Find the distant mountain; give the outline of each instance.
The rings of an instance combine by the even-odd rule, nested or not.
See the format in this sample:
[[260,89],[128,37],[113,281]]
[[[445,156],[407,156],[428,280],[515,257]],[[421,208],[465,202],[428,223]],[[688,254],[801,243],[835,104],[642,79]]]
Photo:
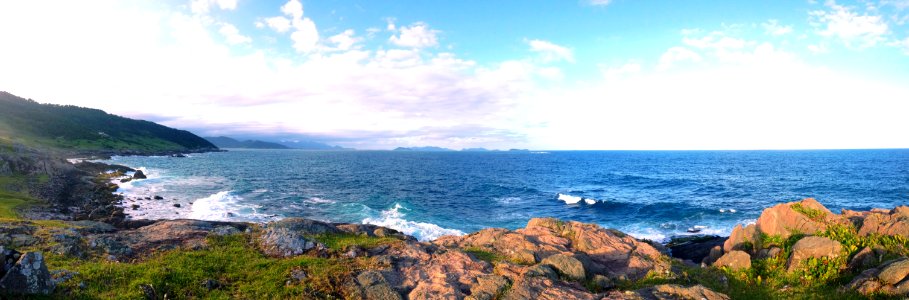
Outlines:
[[217,137],[205,137],[203,138],[220,148],[235,148],[258,149],[289,149],[291,148],[281,144],[256,140],[251,140],[239,141],[235,139],[223,136]]
[[0,138],[35,147],[48,147],[80,152],[87,151],[109,151],[139,153],[197,151],[216,150],[217,146],[187,131],[175,129],[147,121],[136,120],[110,114],[100,110],[67,105],[42,104],[32,100],[19,97],[6,92],[0,92]]
[[354,149],[339,147],[341,146],[334,146],[323,143],[313,141],[303,140],[296,140],[292,141],[282,141],[278,143],[288,147],[296,149],[313,150],[352,150]]
[[399,147],[394,149],[394,151],[432,151],[437,152],[450,151],[454,151],[456,150],[446,148],[431,146],[427,146],[425,147]]
[[460,151],[465,152],[482,152],[491,151],[491,150],[484,148],[465,148]]

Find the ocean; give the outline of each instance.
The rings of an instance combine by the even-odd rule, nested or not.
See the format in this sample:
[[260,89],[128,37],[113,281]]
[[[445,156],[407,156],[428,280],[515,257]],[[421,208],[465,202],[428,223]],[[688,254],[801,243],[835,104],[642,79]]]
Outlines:
[[[909,204],[909,150],[711,151],[557,151],[535,152],[507,151],[470,152],[248,150],[234,149],[227,152],[192,154],[185,158],[165,157],[115,157],[101,162],[125,165],[143,170],[150,178],[119,184],[127,214],[132,218],[171,219],[184,218],[262,222],[289,217],[301,217],[334,222],[371,223],[397,229],[425,241],[447,234],[463,234],[490,227],[522,228],[531,217],[550,217],[598,224],[642,238],[663,241],[675,235],[702,234],[727,235],[735,225],[754,222],[763,209],[778,203],[813,197],[835,212],[841,209],[865,209]],[[140,205],[136,211],[129,207],[134,204]]]

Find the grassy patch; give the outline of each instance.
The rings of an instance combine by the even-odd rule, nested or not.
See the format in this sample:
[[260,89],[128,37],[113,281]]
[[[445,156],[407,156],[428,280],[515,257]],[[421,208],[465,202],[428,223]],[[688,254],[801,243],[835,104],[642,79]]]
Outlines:
[[502,261],[503,257],[497,254],[478,247],[470,247],[461,250],[466,253],[471,254],[478,259],[491,263]]
[[352,246],[358,246],[364,248],[372,248],[383,245],[399,242],[400,240],[388,237],[372,237],[364,235],[360,235],[345,233],[341,233],[339,234],[323,234],[310,236],[310,238],[314,239],[329,248],[337,251],[341,251],[347,249]]
[[5,219],[19,219],[16,209],[33,202],[32,198],[24,194],[0,190],[0,218]]
[[816,209],[805,207],[800,204],[802,203],[795,203],[790,206],[793,210],[804,215],[810,219],[817,221],[822,221],[826,215],[823,211]]
[[[240,234],[229,236],[208,238],[209,247],[202,250],[177,250],[159,253],[140,263],[119,263],[98,260],[87,262],[50,255],[47,260],[52,269],[65,269],[79,273],[74,278],[64,283],[57,291],[61,297],[83,299],[134,299],[143,298],[142,286],[151,286],[158,298],[184,299],[193,298],[222,299],[276,299],[297,298],[340,299],[345,297],[343,286],[355,271],[369,266],[371,260],[365,258],[355,259],[333,259],[304,256],[282,259],[265,257],[250,244],[249,236]],[[301,282],[289,281],[291,270],[302,270],[307,276]],[[216,280],[219,287],[210,290],[204,283],[209,280]],[[79,282],[84,282],[84,288],[79,287]]]

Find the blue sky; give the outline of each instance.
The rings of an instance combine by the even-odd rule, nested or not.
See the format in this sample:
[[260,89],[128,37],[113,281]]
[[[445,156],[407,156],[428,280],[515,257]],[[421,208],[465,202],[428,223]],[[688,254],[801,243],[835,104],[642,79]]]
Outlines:
[[421,146],[560,149],[740,149],[909,147],[909,140],[898,138],[909,123],[902,113],[909,98],[909,1],[627,1],[272,1],[218,0],[101,2],[79,3],[68,1],[0,3],[0,37],[6,46],[0,49],[0,89],[44,102],[89,106],[132,117],[148,119],[205,135],[257,136],[272,139],[311,139],[363,149],[386,149],[402,146]]

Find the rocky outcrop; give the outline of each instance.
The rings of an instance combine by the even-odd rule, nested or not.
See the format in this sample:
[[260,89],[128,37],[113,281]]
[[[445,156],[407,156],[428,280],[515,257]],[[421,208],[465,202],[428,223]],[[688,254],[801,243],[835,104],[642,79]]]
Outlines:
[[136,170],[133,175],[132,178],[135,179],[147,179],[147,177],[142,170]]
[[759,238],[759,234],[754,224],[750,224],[744,227],[740,225],[736,225],[728,238],[723,244],[723,252],[729,252],[735,250],[740,250],[748,252],[752,251],[756,240]]
[[826,229],[829,222],[840,222],[841,218],[830,211],[814,199],[808,198],[800,201],[780,204],[764,210],[756,223],[756,228],[761,232],[767,235],[773,236],[778,235],[785,239],[794,233],[809,234],[814,234],[819,231]]
[[899,295],[904,296],[909,295],[909,258],[902,257],[902,258],[888,262],[879,267],[866,270],[852,280],[846,287],[855,290],[864,295],[883,294],[888,295]]
[[153,252],[179,248],[184,249],[199,249],[206,246],[208,234],[238,232],[246,229],[250,225],[243,223],[219,222],[193,220],[164,220],[134,229],[122,230],[114,233],[94,234],[86,236],[89,247],[107,254],[109,259],[116,260],[128,259],[140,257]]
[[[705,258],[709,257],[714,247],[722,247],[727,238],[717,236],[707,235],[705,236],[696,236],[674,237],[666,245],[673,257],[697,263],[703,262]],[[719,255],[723,255],[721,251]],[[714,260],[719,257],[717,256]]]
[[909,236],[909,206],[901,206],[890,210],[875,209],[867,212],[860,212],[848,210],[843,210],[842,215],[857,225],[860,235],[865,236],[873,233],[883,235],[892,235]]
[[665,299],[667,300],[672,299],[725,300],[731,299],[727,295],[713,291],[701,285],[697,285],[688,287],[672,284],[664,284],[642,289],[637,291],[636,294],[645,299]]
[[732,270],[742,270],[751,268],[751,258],[749,254],[743,251],[735,250],[725,254],[713,263],[713,266],[718,267],[726,267]]
[[792,248],[792,253],[788,260],[787,267],[788,271],[792,271],[799,268],[804,261],[811,258],[835,258],[843,254],[842,251],[842,245],[838,242],[825,237],[809,236],[801,239],[794,244]]
[[[0,247],[0,253],[3,257],[4,265],[4,273],[0,274],[0,293],[11,295],[35,295],[33,294],[45,295],[50,294],[55,287],[44,261],[43,254],[36,252],[28,252],[23,254]],[[17,257],[16,262],[7,269],[6,266],[9,261]]]

